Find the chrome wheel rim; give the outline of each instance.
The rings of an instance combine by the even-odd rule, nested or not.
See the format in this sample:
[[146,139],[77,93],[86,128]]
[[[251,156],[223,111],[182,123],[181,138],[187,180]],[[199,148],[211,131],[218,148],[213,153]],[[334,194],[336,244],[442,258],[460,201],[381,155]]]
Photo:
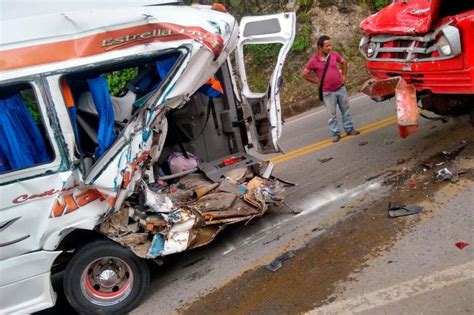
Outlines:
[[128,297],[133,287],[134,278],[131,268],[126,262],[121,259],[114,257],[104,257],[95,260],[86,267],[83,272],[81,278],[81,292],[87,300],[96,305],[103,306],[109,306],[117,304],[121,302]]

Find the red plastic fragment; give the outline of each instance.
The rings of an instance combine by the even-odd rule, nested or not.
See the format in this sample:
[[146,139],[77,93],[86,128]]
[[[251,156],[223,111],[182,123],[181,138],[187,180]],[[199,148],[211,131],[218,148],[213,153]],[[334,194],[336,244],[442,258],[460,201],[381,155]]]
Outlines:
[[222,165],[225,166],[234,165],[232,164],[238,163],[241,159],[238,157],[230,157],[232,158],[225,159],[221,162],[223,162]]
[[458,242],[454,245],[457,247],[462,250],[464,248],[470,245],[471,244],[466,243],[461,241],[462,242]]

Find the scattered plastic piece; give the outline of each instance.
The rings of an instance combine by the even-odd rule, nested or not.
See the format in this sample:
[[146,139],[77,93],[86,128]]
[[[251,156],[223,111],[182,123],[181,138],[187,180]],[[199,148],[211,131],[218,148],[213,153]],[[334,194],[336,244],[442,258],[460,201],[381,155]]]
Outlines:
[[360,146],[364,146],[368,144],[368,142],[367,141],[363,141],[358,144]]
[[388,206],[389,213],[389,217],[394,218],[402,216],[404,216],[416,214],[423,211],[424,210],[423,208],[416,205],[399,205],[395,203],[390,202]]
[[458,242],[454,245],[457,247],[461,250],[470,245],[470,244],[460,241],[461,242]]
[[409,180],[409,184],[411,187],[415,187],[417,184],[417,183],[416,179],[411,179]]
[[333,157],[329,157],[327,158],[320,159],[318,160],[322,163],[325,163],[333,159]]
[[467,144],[467,142],[466,141],[462,141],[462,144],[456,148],[450,151],[445,150],[441,152],[443,153],[442,154],[448,157],[453,158],[460,154],[459,153],[463,151]]
[[428,160],[423,162],[422,161],[421,166],[422,166],[428,169],[432,169],[435,166],[436,162],[431,160]]
[[273,262],[265,266],[264,268],[270,271],[274,272],[281,268],[282,266],[283,261],[287,260],[294,257],[295,256],[293,251],[289,251],[276,258]]
[[443,169],[437,171],[436,178],[439,181],[449,180],[452,182],[456,182],[459,178],[457,171],[451,171],[447,168],[443,168]]

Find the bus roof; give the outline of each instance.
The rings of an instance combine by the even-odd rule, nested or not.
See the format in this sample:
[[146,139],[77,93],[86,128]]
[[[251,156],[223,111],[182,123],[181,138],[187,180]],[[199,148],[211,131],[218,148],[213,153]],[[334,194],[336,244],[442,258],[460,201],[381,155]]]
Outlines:
[[98,8],[105,8],[111,9],[121,7],[131,7],[157,5],[172,4],[181,3],[181,0],[46,0],[39,2],[36,0],[0,0],[0,21],[11,19],[49,14],[60,13]]
[[[116,1],[117,5],[112,5],[112,0],[94,1],[90,0],[74,1],[64,1],[50,0],[45,2],[49,8],[37,9],[38,4],[33,5],[31,0],[0,0],[2,18],[0,22],[0,72],[11,71],[91,56],[108,55],[117,57],[116,51],[139,45],[145,45],[159,42],[163,43],[180,42],[187,39],[193,39],[205,44],[217,55],[224,44],[221,37],[235,21],[231,16],[209,9],[179,5],[181,2],[166,0],[138,0]],[[17,14],[18,8],[25,5],[30,2],[32,8]],[[3,9],[10,5],[7,11]]]

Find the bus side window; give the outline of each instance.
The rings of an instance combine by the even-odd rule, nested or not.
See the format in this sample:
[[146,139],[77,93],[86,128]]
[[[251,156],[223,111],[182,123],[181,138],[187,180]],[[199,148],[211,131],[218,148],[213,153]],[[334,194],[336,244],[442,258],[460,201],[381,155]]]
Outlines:
[[52,161],[54,159],[54,155],[48,139],[45,135],[45,129],[38,108],[38,102],[32,86],[28,83],[21,83],[7,86],[0,86],[0,174],[8,172],[32,167]]

